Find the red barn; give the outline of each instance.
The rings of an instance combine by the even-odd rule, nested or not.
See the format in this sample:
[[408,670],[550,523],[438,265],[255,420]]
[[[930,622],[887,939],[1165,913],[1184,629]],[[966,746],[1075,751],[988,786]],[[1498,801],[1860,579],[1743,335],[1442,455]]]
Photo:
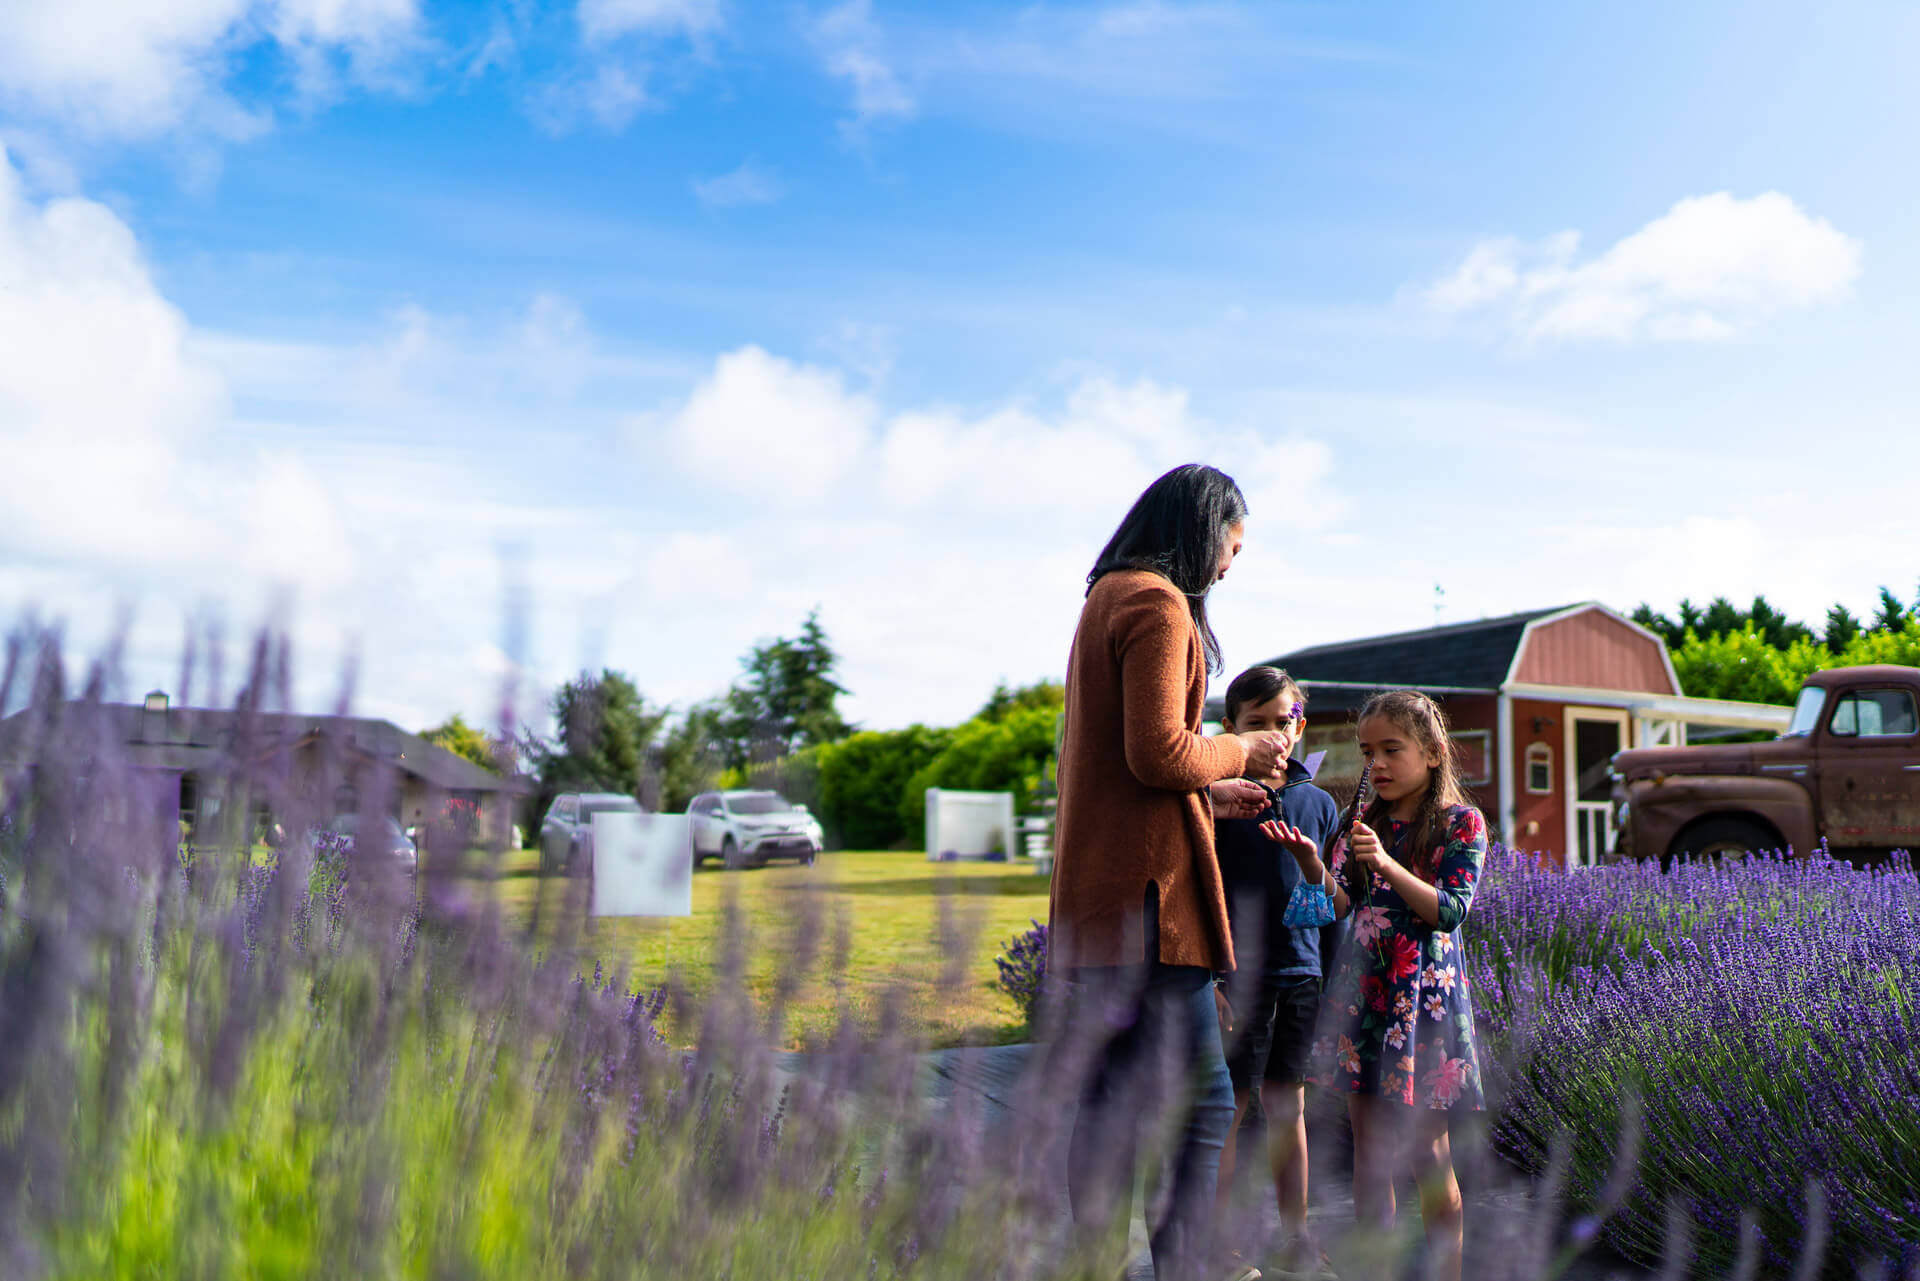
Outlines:
[[[1307,690],[1309,726],[1302,752],[1327,751],[1318,776],[1335,794],[1348,795],[1360,769],[1352,722],[1368,694],[1385,688],[1416,688],[1433,696],[1447,712],[1462,776],[1499,838],[1568,866],[1589,865],[1612,846],[1614,834],[1609,765],[1614,753],[1629,747],[1684,744],[1690,729],[1777,731],[1786,728],[1790,713],[1786,707],[1683,697],[1664,644],[1657,635],[1597,603],[1589,603],[1300,649],[1273,659]],[[1223,708],[1216,696],[1208,712],[1217,721]]]

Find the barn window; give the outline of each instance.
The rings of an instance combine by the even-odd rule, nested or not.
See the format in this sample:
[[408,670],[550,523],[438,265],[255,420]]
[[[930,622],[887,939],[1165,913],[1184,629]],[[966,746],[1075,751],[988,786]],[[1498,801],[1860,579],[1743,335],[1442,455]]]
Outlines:
[[1549,744],[1536,742],[1528,746],[1526,753],[1526,787],[1530,794],[1550,794],[1553,790],[1552,748]]
[[1490,765],[1489,732],[1484,730],[1459,731],[1452,735],[1456,763],[1462,783],[1472,786],[1488,783],[1491,776]]

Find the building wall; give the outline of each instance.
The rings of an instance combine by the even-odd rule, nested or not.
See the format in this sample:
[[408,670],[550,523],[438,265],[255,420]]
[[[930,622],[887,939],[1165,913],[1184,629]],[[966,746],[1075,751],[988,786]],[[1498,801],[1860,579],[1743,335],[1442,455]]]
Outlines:
[[1527,637],[1516,672],[1516,680],[1523,683],[1676,694],[1663,660],[1664,649],[1659,641],[1598,610],[1589,610],[1534,628]]
[[[1315,780],[1344,806],[1349,801],[1361,767],[1353,712],[1331,712],[1318,724],[1310,714],[1308,729],[1298,753],[1304,757],[1322,749],[1328,753]],[[1498,768],[1497,699],[1490,695],[1461,695],[1438,699],[1455,735],[1485,730],[1487,781],[1466,786],[1469,801],[1484,812],[1490,823],[1497,823]]]
[[[1516,849],[1544,854],[1549,865],[1564,866],[1567,821],[1566,764],[1564,758],[1565,704],[1555,701],[1515,698],[1512,703],[1515,726],[1513,750],[1504,763],[1512,771],[1515,808],[1515,830],[1509,843]],[[1546,744],[1551,751],[1550,792],[1543,795],[1528,792],[1526,765],[1528,746],[1537,743]]]

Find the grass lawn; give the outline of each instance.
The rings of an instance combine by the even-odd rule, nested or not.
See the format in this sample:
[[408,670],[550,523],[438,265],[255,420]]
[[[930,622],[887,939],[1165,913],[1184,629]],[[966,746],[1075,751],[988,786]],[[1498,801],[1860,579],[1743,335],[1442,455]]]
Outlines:
[[[934,1046],[1002,1043],[1023,1039],[1027,1029],[1012,1000],[997,988],[994,960],[1007,940],[1047,914],[1047,880],[1022,863],[931,863],[919,852],[824,853],[812,869],[784,863],[731,872],[707,865],[694,876],[690,917],[657,919],[615,918],[594,921],[581,944],[587,970],[597,957],[611,973],[625,966],[629,988],[648,988],[673,973],[697,997],[713,990],[726,901],[737,901],[747,937],[746,985],[763,1012],[769,1008],[778,976],[792,964],[795,937],[810,912],[820,925],[811,973],[792,1001],[782,1039],[793,1049],[823,1040],[836,1024],[842,994],[857,1017],[870,1021],[888,988],[899,987],[915,1030]],[[569,882],[539,875],[536,851],[508,855],[496,888],[506,921],[524,928],[538,906],[544,916],[560,907]],[[942,903],[950,937],[960,941],[951,986],[943,991]],[[668,1028],[675,1040],[691,1039],[691,1030]],[[845,939],[844,957],[837,956],[836,935]]]

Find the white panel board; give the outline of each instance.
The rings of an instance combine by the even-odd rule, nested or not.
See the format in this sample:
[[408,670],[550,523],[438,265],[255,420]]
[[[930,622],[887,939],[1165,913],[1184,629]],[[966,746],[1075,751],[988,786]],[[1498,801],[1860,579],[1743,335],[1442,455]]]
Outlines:
[[985,858],[996,849],[1009,856],[1015,849],[1012,794],[1008,792],[980,792],[929,788],[926,792],[926,852],[929,862],[949,858]]
[[594,916],[687,916],[691,914],[691,847],[689,822],[685,814],[625,813],[597,813],[593,817],[593,850],[590,913]]

